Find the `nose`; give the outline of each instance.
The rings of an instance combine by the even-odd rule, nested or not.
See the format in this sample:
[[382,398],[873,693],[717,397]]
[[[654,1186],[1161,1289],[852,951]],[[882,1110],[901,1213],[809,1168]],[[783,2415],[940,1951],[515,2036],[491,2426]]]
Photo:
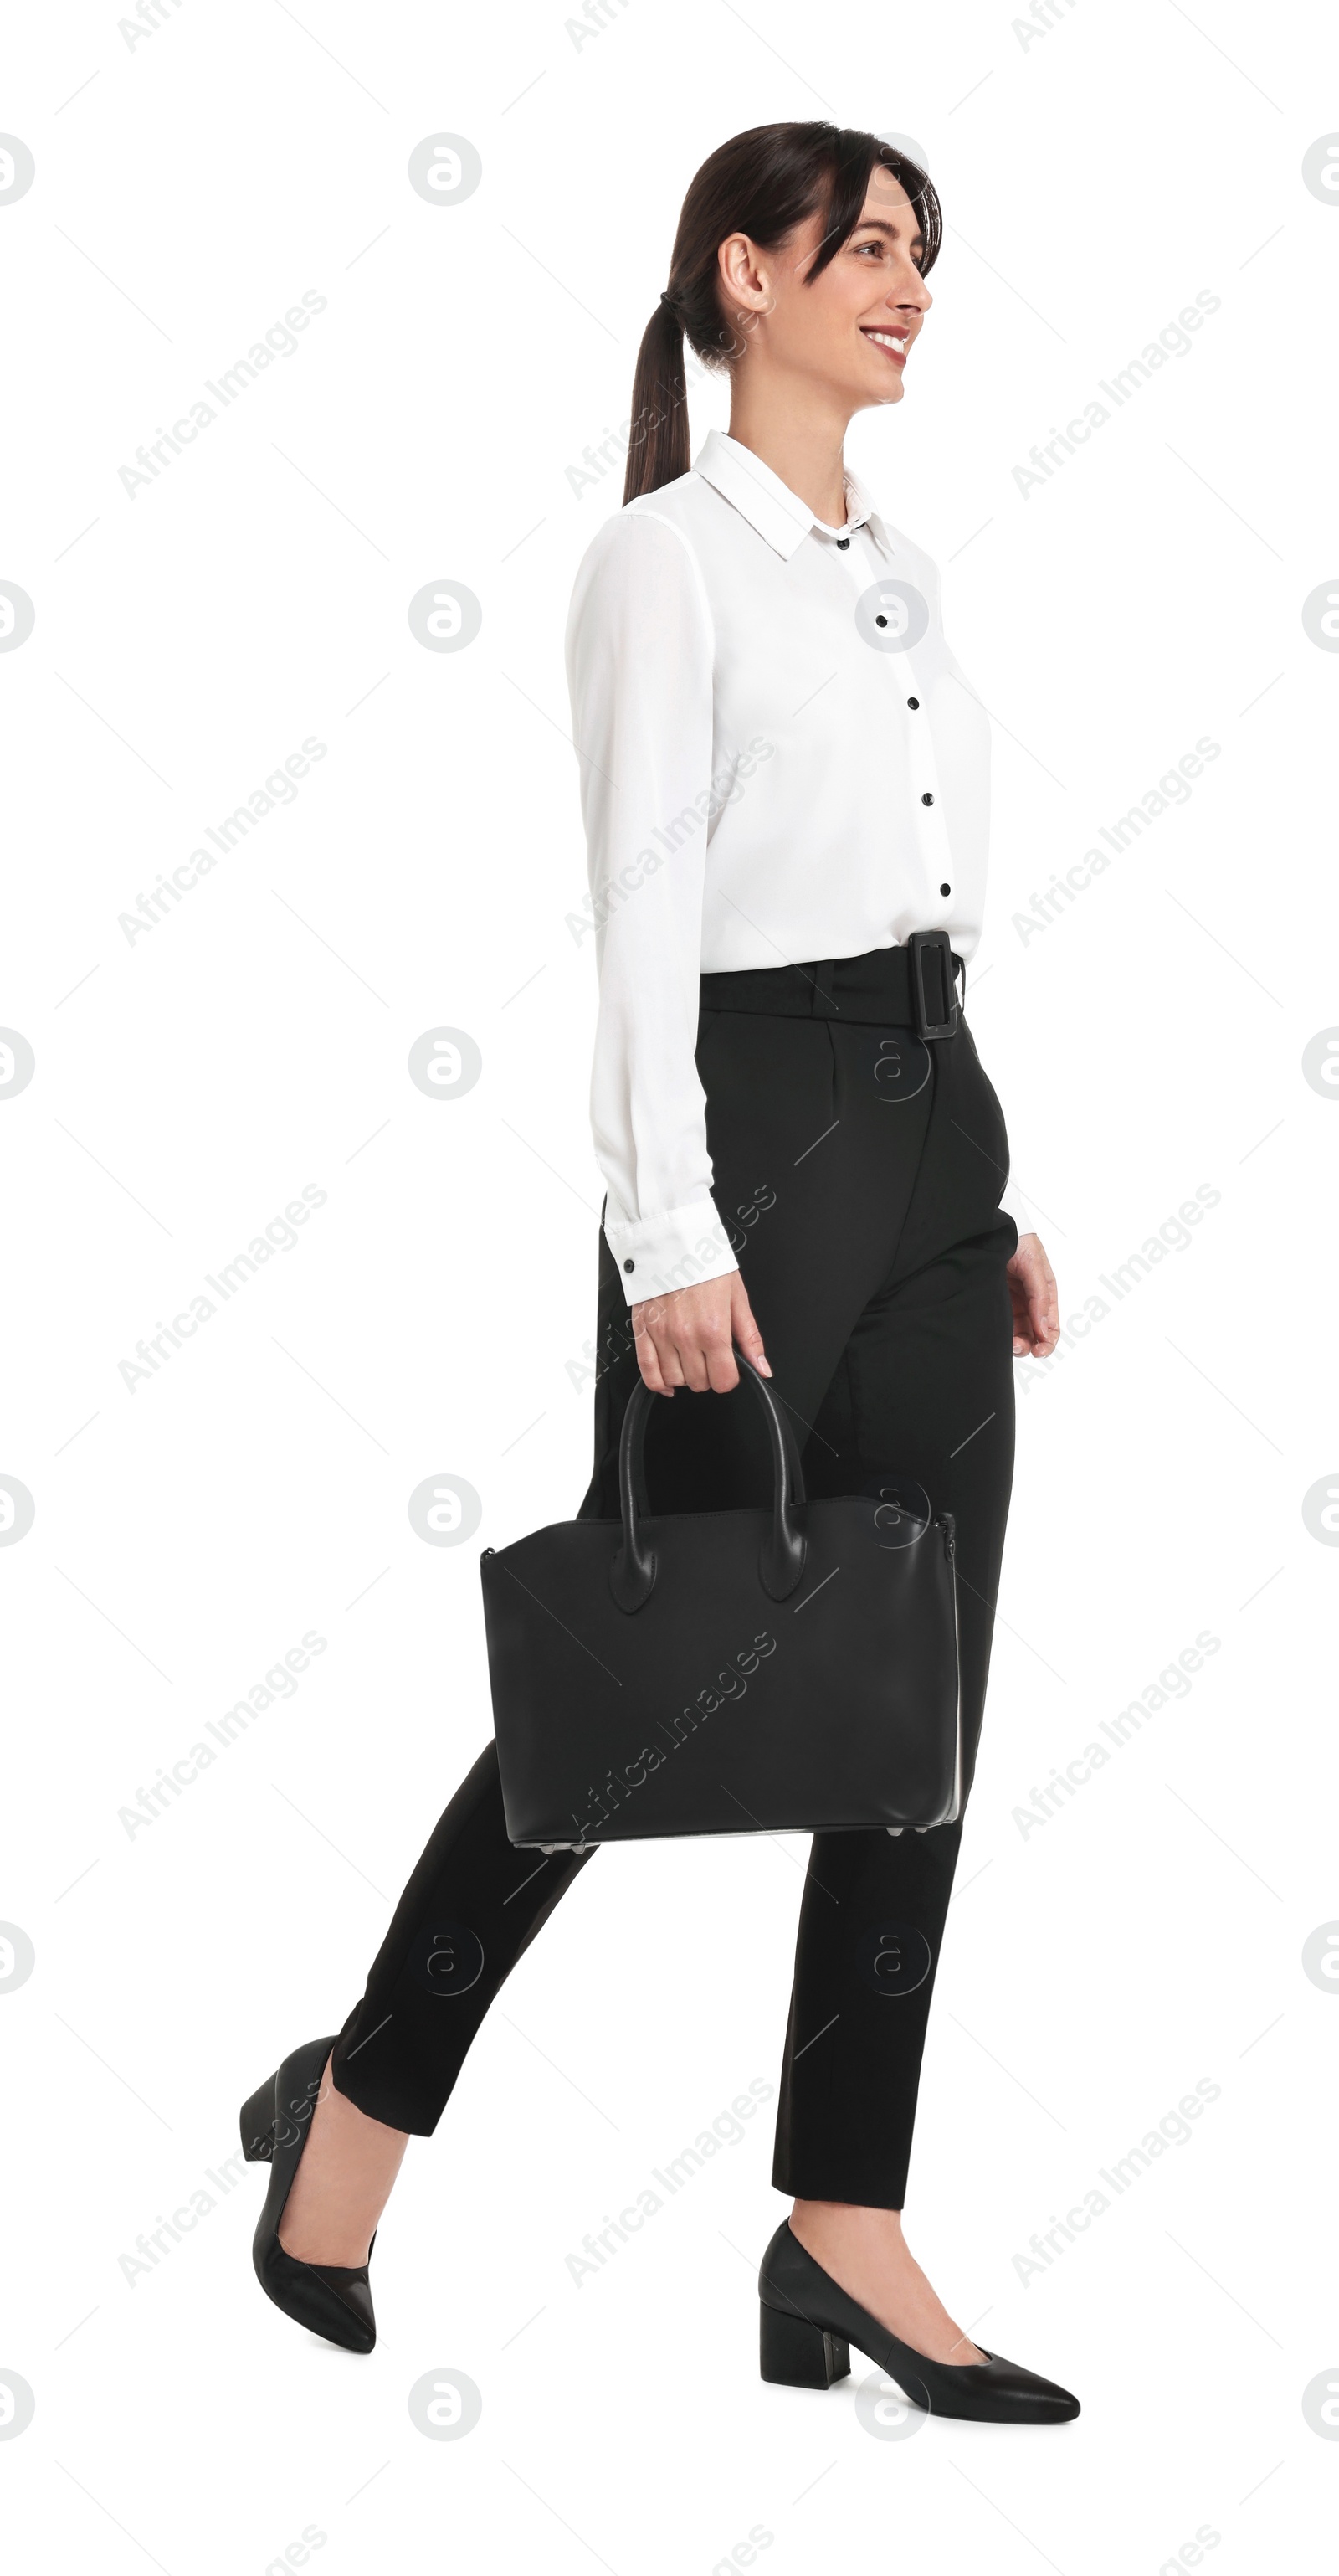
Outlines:
[[933,298],[926,282],[913,267],[889,292],[887,300],[889,304],[908,314],[924,316],[932,306]]

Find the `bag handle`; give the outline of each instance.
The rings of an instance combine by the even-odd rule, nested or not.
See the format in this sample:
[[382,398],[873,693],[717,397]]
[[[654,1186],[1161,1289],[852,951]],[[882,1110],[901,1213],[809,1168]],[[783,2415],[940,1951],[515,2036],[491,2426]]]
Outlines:
[[[733,1351],[743,1379],[750,1381],[763,1405],[768,1425],[773,1477],[772,1524],[759,1559],[759,1579],[771,1599],[787,1599],[803,1577],[808,1542],[794,1520],[795,1506],[805,1501],[803,1474],[792,1428],[768,1383],[736,1344]],[[610,1583],[615,1603],[628,1614],[638,1611],[651,1596],[657,1573],[656,1551],[646,1546],[639,1525],[639,1509],[644,1508],[644,1443],[654,1395],[640,1376],[625,1408],[620,1439],[619,1480],[622,1539],[611,1568]]]

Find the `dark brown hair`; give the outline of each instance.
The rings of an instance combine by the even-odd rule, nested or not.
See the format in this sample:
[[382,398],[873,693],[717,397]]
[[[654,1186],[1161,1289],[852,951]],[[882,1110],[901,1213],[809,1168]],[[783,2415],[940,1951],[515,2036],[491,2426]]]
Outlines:
[[926,173],[903,153],[874,134],[817,121],[775,123],[748,130],[725,143],[698,170],[684,200],[671,259],[669,283],[642,337],[636,366],[624,503],[677,478],[691,467],[684,359],[685,337],[706,364],[727,368],[745,346],[738,328],[722,311],[717,255],[721,242],[736,231],[770,249],[818,211],[824,218],[823,239],[805,281],[810,285],[857,228],[873,168],[881,164],[900,182],[917,214],[924,243],[922,274],[933,264],[943,236],[939,201]]

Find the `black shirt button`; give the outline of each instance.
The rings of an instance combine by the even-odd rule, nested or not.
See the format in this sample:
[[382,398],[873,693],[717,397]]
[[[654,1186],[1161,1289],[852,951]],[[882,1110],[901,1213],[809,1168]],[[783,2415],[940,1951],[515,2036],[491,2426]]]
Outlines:
[[940,892],[942,897],[948,897],[951,892],[951,886],[947,883],[942,883],[940,887]]
[[837,545],[839,550],[848,550],[850,542],[849,538],[841,538],[837,540]]
[[910,709],[915,710],[919,708],[920,702],[918,698],[913,696],[907,699],[907,704]]
[[632,1273],[635,1267],[633,1258],[625,1258],[624,1265],[625,1272]]
[[921,802],[926,806],[932,806],[934,799],[932,792],[927,791],[922,794]]

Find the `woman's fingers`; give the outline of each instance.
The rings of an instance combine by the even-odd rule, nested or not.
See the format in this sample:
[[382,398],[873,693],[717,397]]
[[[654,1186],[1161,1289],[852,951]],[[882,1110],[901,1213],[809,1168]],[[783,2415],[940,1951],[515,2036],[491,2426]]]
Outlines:
[[644,1382],[650,1391],[658,1395],[673,1392],[665,1379],[661,1354],[656,1335],[654,1319],[658,1310],[653,1301],[645,1301],[632,1308],[631,1315],[638,1366]]
[[1058,1290],[1056,1280],[1039,1238],[1030,1233],[1020,1238],[1018,1249],[1008,1267],[1014,1317],[1013,1352],[1015,1356],[1049,1356],[1059,1341]]
[[[722,1326],[711,1318],[691,1311],[675,1318],[675,1348],[685,1384],[694,1392],[723,1391],[736,1381],[737,1374],[730,1350],[728,1321]],[[720,1374],[723,1365],[729,1370],[727,1377]]]
[[732,1324],[730,1310],[723,1316],[704,1325],[700,1347],[704,1373],[703,1383],[716,1392],[729,1392],[739,1383],[739,1372],[732,1345]]
[[636,1355],[641,1376],[651,1393],[662,1394],[666,1392],[655,1344],[648,1332],[642,1328],[634,1328]]
[[739,1381],[732,1345],[735,1340],[765,1375],[771,1372],[737,1271],[672,1294],[669,1298],[645,1301],[632,1309],[639,1365],[644,1380],[654,1392],[671,1394],[680,1385],[695,1391],[729,1392]]
[[1039,1243],[1036,1266],[1037,1279],[1034,1294],[1034,1322],[1036,1339],[1046,1356],[1054,1346],[1059,1332],[1057,1283],[1049,1262]]
[[770,1377],[772,1373],[764,1351],[761,1333],[753,1316],[742,1278],[736,1274],[731,1307],[731,1321],[734,1340],[763,1376]]
[[[654,1392],[672,1395],[676,1388],[693,1382],[686,1363],[688,1356],[676,1311],[676,1298],[647,1300],[634,1310],[634,1329],[638,1337],[638,1354],[643,1376]],[[648,1361],[655,1369],[655,1378],[648,1373]]]

